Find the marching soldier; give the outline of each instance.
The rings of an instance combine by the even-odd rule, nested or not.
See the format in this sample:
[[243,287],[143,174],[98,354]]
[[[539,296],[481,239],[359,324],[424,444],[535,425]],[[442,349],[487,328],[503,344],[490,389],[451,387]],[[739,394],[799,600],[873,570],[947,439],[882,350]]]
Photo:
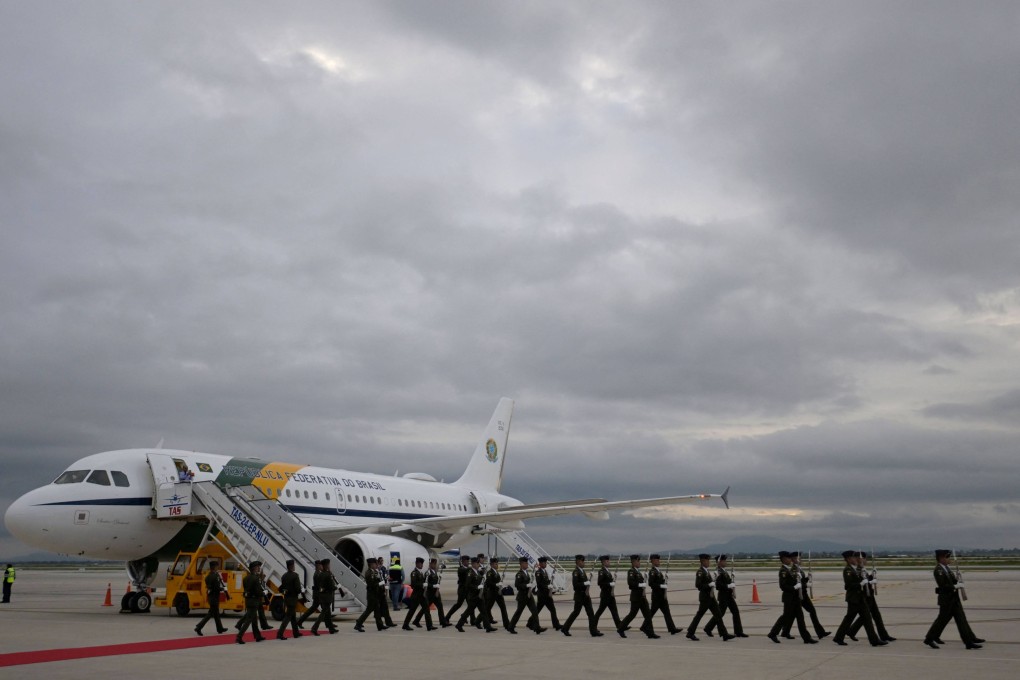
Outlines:
[[499,570],[500,557],[494,555],[489,561],[491,568],[484,573],[483,605],[490,621],[493,621],[492,608],[495,603],[501,611],[503,626],[505,630],[509,630],[511,626],[502,592],[502,574]]
[[200,636],[204,635],[202,630],[211,617],[215,622],[217,633],[225,633],[228,629],[222,625],[220,617],[220,597],[227,589],[218,568],[219,564],[215,560],[209,563],[210,570],[204,579],[206,587],[209,610],[196,626],[194,631]]
[[314,614],[319,611],[321,604],[318,592],[314,585],[318,576],[321,571],[321,560],[315,560],[314,565],[312,596],[312,607],[308,608],[298,620],[298,626],[300,630],[304,622]]
[[872,646],[883,646],[888,644],[877,636],[872,621],[870,611],[864,601],[863,584],[861,575],[857,568],[859,553],[849,550],[842,553],[846,563],[843,572],[844,585],[846,593],[847,611],[833,639],[834,644],[842,646],[848,644],[843,640],[855,618],[859,616],[863,619],[863,624],[867,633],[869,641]]
[[467,578],[467,606],[465,611],[461,616],[456,625],[457,632],[464,632],[463,625],[476,610],[480,610],[477,619],[483,626],[486,632],[495,632],[496,628],[492,626],[491,617],[487,615],[481,600],[481,592],[484,586],[483,577],[480,571],[480,558],[475,557],[471,559],[471,568]]
[[314,581],[316,590],[320,596],[320,614],[311,629],[312,635],[319,636],[318,629],[322,623],[331,634],[336,633],[338,629],[332,621],[332,611],[334,596],[336,589],[336,581],[330,569],[330,559],[322,559],[321,564],[321,570]]
[[715,598],[715,589],[716,585],[709,568],[710,554],[699,554],[701,565],[696,573],[695,585],[699,593],[699,607],[695,616],[688,627],[687,638],[693,641],[699,641],[695,633],[702,618],[707,611],[712,613],[712,621],[719,630],[723,641],[727,641],[735,637],[728,633],[725,625],[722,621],[720,611]]
[[650,610],[645,592],[648,588],[644,575],[640,569],[640,557],[637,553],[630,556],[631,567],[628,571],[627,580],[630,593],[631,608],[628,614],[621,622],[621,630],[625,631],[636,616],[640,612],[644,619],[640,629],[648,638],[656,639],[660,637],[654,631]]
[[[379,611],[382,618],[387,628],[396,627],[390,612],[390,603],[393,599],[394,592],[393,583],[391,582],[392,568],[387,569],[387,562],[384,556],[377,557],[377,567],[380,577],[380,582],[388,587],[382,589]],[[400,588],[397,598],[398,603],[403,597],[403,574],[401,566]]]
[[416,610],[420,607],[426,619],[426,627],[429,631],[437,629],[433,624],[428,602],[427,591],[427,578],[424,568],[424,561],[423,557],[416,557],[415,562],[415,567],[410,576],[410,585],[412,589],[409,608],[402,627],[403,630],[412,631],[411,624]]
[[515,577],[515,584],[517,607],[512,618],[508,629],[511,634],[517,634],[515,628],[525,608],[529,610],[530,616],[526,626],[537,634],[543,633],[546,629],[539,626],[536,607],[532,591],[534,587],[528,571],[528,557],[519,557],[520,568]]
[[457,584],[457,601],[449,611],[445,623],[450,626],[454,613],[466,602],[467,596],[467,591],[466,586],[468,574],[471,570],[469,563],[470,556],[462,554],[460,557],[460,563],[458,567]]
[[598,558],[602,564],[598,572],[597,581],[600,591],[600,604],[594,615],[596,627],[601,616],[606,609],[610,611],[615,626],[621,638],[626,638],[626,633],[618,612],[615,591],[615,577],[609,568],[610,555],[603,555]]
[[[726,568],[728,556],[724,554],[716,557],[717,567],[715,581],[721,620],[728,610],[732,614],[733,636],[745,638],[749,636],[743,632],[739,610],[735,595],[735,586],[734,579]],[[713,635],[712,631],[715,627],[717,621],[714,619],[705,627],[704,631],[709,637]]]
[[[810,578],[800,565],[800,551],[790,552],[791,561],[798,571],[801,585],[800,594],[800,603],[802,610],[809,613],[816,636],[820,640],[830,635],[821,624],[809,593]],[[782,633],[783,638],[794,639],[791,635],[792,621],[787,621],[784,625]],[[859,622],[856,628],[851,628],[850,634],[851,640],[860,626]],[[803,613],[801,613],[801,619],[803,619]]]
[[[861,573],[863,590],[865,598],[865,603],[871,614],[874,627],[879,638],[887,642],[891,642],[897,640],[887,632],[877,604],[877,576],[873,570],[869,573],[867,569],[867,562],[868,556],[866,552],[861,552],[862,560],[859,569]],[[848,632],[848,637],[853,640],[863,624],[863,619],[859,616],[856,621],[852,624]]]
[[296,616],[296,609],[302,589],[301,577],[295,572],[295,561],[291,559],[286,562],[287,571],[281,578],[280,591],[284,598],[285,612],[276,636],[278,640],[286,640],[284,633],[289,622],[292,627],[292,637],[296,638],[303,636],[298,627]]
[[667,595],[668,583],[668,576],[659,569],[661,558],[659,554],[651,554],[650,559],[652,566],[648,574],[648,581],[651,592],[651,602],[650,617],[654,617],[657,611],[661,611],[669,633],[674,636],[683,630],[675,625],[671,616]]
[[[438,561],[437,558],[430,558],[429,568],[426,574],[426,582],[427,600],[429,607],[435,606],[438,616],[437,620],[441,627],[448,627],[452,624],[447,623],[444,613],[444,609],[439,587],[441,582],[441,578],[437,568]],[[424,614],[424,611],[419,611],[415,618],[413,623],[415,627],[421,627],[420,621]]]
[[939,607],[939,614],[925,635],[924,644],[934,649],[938,649],[938,644],[945,644],[939,637],[951,618],[955,621],[961,638],[967,649],[980,649],[985,640],[977,637],[971,629],[962,606],[960,591],[964,586],[962,580],[958,579],[949,566],[949,561],[952,551],[941,549],[935,551],[937,563],[933,573],[936,583],[937,600]]
[[768,636],[774,643],[779,643],[778,634],[784,629],[788,630],[792,629],[793,622],[796,621],[799,632],[805,644],[814,644],[818,641],[811,637],[806,628],[801,605],[801,600],[803,593],[803,586],[799,570],[795,566],[790,552],[780,550],[779,554],[782,564],[779,570],[778,578],[779,586],[782,592],[783,612],[775,623]]
[[552,585],[551,578],[547,570],[547,563],[549,558],[546,556],[541,556],[538,560],[539,565],[535,572],[535,578],[537,590],[536,619],[537,625],[539,615],[543,607],[548,608],[554,630],[561,630],[551,592]]
[[260,577],[262,562],[256,561],[249,564],[249,574],[243,579],[243,588],[245,603],[245,614],[240,623],[235,642],[239,644],[244,644],[243,636],[246,629],[250,625],[256,642],[260,642],[264,639],[259,629],[257,610],[261,608],[264,596],[262,583]]
[[598,637],[603,635],[596,627],[596,622],[589,592],[590,580],[584,569],[586,557],[579,553],[575,558],[575,568],[572,575],[572,583],[574,595],[574,609],[560,630],[566,636],[570,636],[569,628],[577,617],[583,607],[589,620],[589,629],[591,637]]
[[387,629],[382,617],[381,610],[388,609],[387,594],[387,582],[381,579],[378,567],[379,563],[376,558],[368,558],[365,576],[367,593],[365,610],[355,623],[354,630],[365,633],[363,626],[369,615],[374,615],[377,629],[381,631]]

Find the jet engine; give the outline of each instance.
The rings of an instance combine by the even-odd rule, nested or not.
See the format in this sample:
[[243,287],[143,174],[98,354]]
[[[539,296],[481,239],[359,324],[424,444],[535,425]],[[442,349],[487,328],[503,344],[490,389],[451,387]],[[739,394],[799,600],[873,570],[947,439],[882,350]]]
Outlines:
[[388,567],[392,553],[397,553],[405,570],[405,574],[414,568],[416,557],[422,557],[427,565],[430,553],[422,546],[407,539],[379,534],[368,534],[360,533],[347,536],[339,540],[335,547],[335,551],[351,565],[358,573],[363,573],[368,557],[385,558]]

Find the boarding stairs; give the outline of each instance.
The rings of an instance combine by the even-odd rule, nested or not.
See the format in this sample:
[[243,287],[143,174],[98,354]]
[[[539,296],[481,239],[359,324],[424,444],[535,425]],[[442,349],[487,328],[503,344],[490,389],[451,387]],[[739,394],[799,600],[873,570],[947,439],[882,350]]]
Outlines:
[[[278,586],[286,568],[287,560],[293,559],[306,587],[311,587],[314,561],[329,558],[331,570],[345,593],[336,595],[335,611],[347,615],[359,613],[364,610],[367,599],[367,587],[363,578],[312,531],[304,522],[278,502],[268,498],[255,486],[220,487],[212,481],[188,483],[193,497],[190,513],[207,517],[211,521],[206,536],[217,541],[236,556],[242,564],[260,560],[268,583]],[[224,544],[213,532],[214,527],[228,541]]]
[[524,530],[494,530],[490,533],[506,547],[515,558],[526,557],[531,568],[538,568],[538,558],[544,555],[548,557],[547,569],[552,569],[551,579],[552,591],[557,592],[564,592],[569,584],[570,572],[562,566],[540,546]]

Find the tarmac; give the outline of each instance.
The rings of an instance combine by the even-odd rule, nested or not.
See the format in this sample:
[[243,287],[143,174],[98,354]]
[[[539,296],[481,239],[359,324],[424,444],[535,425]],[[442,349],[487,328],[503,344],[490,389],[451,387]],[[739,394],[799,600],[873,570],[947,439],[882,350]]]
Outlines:
[[[589,637],[583,611],[568,638],[552,630],[537,636],[520,624],[516,636],[502,630],[490,634],[468,627],[462,634],[451,627],[432,632],[419,629],[355,632],[351,621],[340,621],[338,634],[277,641],[273,630],[262,643],[233,644],[234,634],[215,635],[212,621],[201,639],[192,631],[203,611],[182,618],[168,610],[139,614],[120,614],[118,605],[127,585],[123,571],[53,571],[19,568],[11,603],[0,605],[0,678],[23,677],[37,671],[47,678],[178,678],[189,673],[204,677],[334,676],[444,678],[480,673],[488,680],[571,677],[662,678],[682,676],[757,679],[964,677],[1015,679],[1020,671],[1020,570],[976,571],[965,574],[969,599],[963,606],[977,635],[987,640],[982,650],[966,650],[951,622],[941,637],[947,643],[937,651],[924,646],[921,639],[938,613],[931,570],[882,570],[878,600],[887,629],[898,640],[884,647],[872,648],[861,631],[860,642],[837,647],[829,637],[812,646],[797,639],[775,644],[765,636],[781,611],[775,571],[737,572],[737,594],[745,631],[750,637],[724,642],[698,632],[699,642],[687,640],[684,635],[697,606],[692,573],[671,573],[669,597],[674,620],[685,632],[671,637],[657,614],[654,624],[662,639],[647,639],[634,626],[625,640],[616,635],[608,611],[600,624],[605,637]],[[834,632],[845,612],[840,573],[815,571],[814,600],[825,629]],[[571,612],[570,594],[562,594],[556,601],[561,622]],[[622,616],[629,610],[624,583],[618,598]],[[752,578],[756,580],[762,604],[752,604]],[[109,583],[114,606],[102,607]],[[232,628],[238,615],[228,614],[224,623]],[[406,611],[392,613],[399,627]],[[448,607],[454,600],[452,591],[443,595]]]

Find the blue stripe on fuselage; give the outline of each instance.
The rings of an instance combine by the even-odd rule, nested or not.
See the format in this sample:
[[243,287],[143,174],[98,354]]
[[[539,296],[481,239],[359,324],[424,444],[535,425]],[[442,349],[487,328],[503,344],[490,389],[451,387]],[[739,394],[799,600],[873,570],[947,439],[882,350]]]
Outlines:
[[141,498],[117,498],[78,500],[43,503],[37,504],[41,506],[70,505],[99,505],[122,506],[152,506],[152,497],[143,497]]

